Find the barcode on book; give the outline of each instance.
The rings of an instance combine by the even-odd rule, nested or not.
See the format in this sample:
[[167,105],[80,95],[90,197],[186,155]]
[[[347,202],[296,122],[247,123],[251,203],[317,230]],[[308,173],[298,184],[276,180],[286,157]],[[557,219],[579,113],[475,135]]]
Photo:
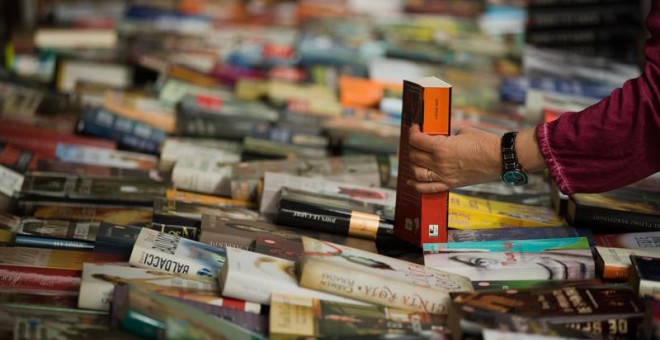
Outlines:
[[430,224],[429,227],[429,237],[438,237],[439,235],[439,225],[437,224]]
[[179,240],[179,237],[177,236],[165,233],[159,233],[155,238],[153,242],[152,249],[160,250],[161,251],[173,255],[175,254]]

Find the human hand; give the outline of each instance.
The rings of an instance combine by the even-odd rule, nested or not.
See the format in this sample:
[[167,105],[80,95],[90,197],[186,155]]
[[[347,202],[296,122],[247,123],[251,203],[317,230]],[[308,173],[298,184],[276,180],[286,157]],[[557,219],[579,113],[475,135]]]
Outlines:
[[500,178],[502,164],[499,136],[480,130],[472,128],[463,128],[454,136],[431,136],[421,132],[419,126],[415,124],[409,129],[410,158],[412,170],[416,180],[411,180],[407,183],[412,186],[420,193],[433,193],[442,192],[454,188],[496,180]]

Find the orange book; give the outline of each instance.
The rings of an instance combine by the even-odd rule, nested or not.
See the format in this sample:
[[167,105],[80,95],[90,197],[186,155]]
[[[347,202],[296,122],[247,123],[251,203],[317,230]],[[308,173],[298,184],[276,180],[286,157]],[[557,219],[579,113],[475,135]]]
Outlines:
[[448,135],[450,130],[451,85],[435,77],[427,77],[419,79],[404,81],[403,98],[403,105],[399,151],[399,163],[394,228],[395,235],[417,246],[421,246],[425,243],[442,242],[447,242],[448,202],[448,192],[432,194],[420,194],[405,182],[415,177],[410,165],[409,152],[409,128],[414,124],[418,124],[422,132],[432,135]]

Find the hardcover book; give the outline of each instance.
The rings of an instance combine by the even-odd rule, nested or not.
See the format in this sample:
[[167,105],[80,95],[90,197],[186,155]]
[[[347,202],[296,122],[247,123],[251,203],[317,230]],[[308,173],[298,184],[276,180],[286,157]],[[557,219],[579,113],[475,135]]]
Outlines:
[[128,261],[130,257],[133,247],[137,239],[142,227],[132,226],[127,226],[101,222],[99,225],[98,233],[94,245],[94,252],[105,253],[112,253],[117,255],[123,260]]
[[600,194],[574,194],[568,202],[566,218],[570,224],[585,227],[592,227],[604,232],[618,233],[623,230],[627,232],[648,231],[655,231],[660,230],[660,209],[658,205],[660,201],[660,191],[656,190],[648,191],[630,186]]
[[434,335],[441,339],[447,330],[442,326],[446,323],[446,317],[441,315],[418,312],[414,312],[379,306],[367,306],[336,302],[290,294],[273,293],[271,298],[270,321],[270,339],[353,337],[365,336],[383,338],[413,336],[417,335],[430,338]]
[[36,170],[40,172],[69,174],[84,177],[113,178],[120,178],[150,180],[162,180],[160,174],[152,169],[148,170],[136,169],[130,169],[106,166],[89,165],[77,163],[66,162],[53,159],[39,159],[37,162]]
[[340,245],[303,237],[304,252],[297,264],[298,281],[301,286],[347,297],[362,301],[379,304],[390,307],[436,314],[446,314],[450,303],[449,292],[472,291],[472,286],[468,277],[417,264]]
[[142,268],[153,268],[172,273],[187,274],[214,277],[218,276],[218,271],[222,268],[225,262],[226,249],[211,246],[169,234],[160,232],[146,228],[142,228],[133,248],[129,262],[131,265]]
[[178,160],[190,156],[201,158],[206,158],[216,160],[219,162],[234,163],[240,161],[241,148],[241,144],[235,141],[220,140],[214,139],[202,139],[174,138],[170,137],[165,140],[160,153],[159,169],[164,172],[170,173]]
[[474,281],[485,280],[534,280],[538,279],[555,280],[578,280],[591,279],[595,277],[595,263],[590,249],[562,250],[538,252],[537,253],[510,251],[506,252],[456,252],[424,254],[424,262],[427,267],[435,268],[467,277]]
[[421,247],[423,243],[447,241],[448,214],[448,193],[420,194],[413,188],[407,185],[407,181],[416,179],[410,167],[409,144],[409,130],[413,124],[417,124],[423,133],[431,135],[449,135],[450,131],[451,93],[451,85],[435,77],[428,77],[419,79],[404,81],[403,104],[399,150],[399,169],[397,181],[396,209],[395,213],[394,226],[395,235],[413,244]]
[[221,294],[225,296],[261,304],[269,305],[271,301],[271,294],[275,292],[285,292],[296,295],[313,297],[336,301],[365,305],[355,300],[313,289],[309,289],[298,285],[295,275],[295,262],[272,256],[257,253],[237,248],[227,247],[227,262],[219,274],[218,278]]

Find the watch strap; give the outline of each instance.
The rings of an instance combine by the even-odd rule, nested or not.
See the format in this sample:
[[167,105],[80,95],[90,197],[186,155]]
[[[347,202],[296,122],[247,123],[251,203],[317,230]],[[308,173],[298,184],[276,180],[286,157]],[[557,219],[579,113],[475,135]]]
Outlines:
[[508,132],[503,135],[501,141],[501,146],[503,166],[502,170],[503,172],[515,170],[522,170],[520,165],[518,162],[516,150],[515,145],[515,141],[518,131],[511,131],[513,132]]

